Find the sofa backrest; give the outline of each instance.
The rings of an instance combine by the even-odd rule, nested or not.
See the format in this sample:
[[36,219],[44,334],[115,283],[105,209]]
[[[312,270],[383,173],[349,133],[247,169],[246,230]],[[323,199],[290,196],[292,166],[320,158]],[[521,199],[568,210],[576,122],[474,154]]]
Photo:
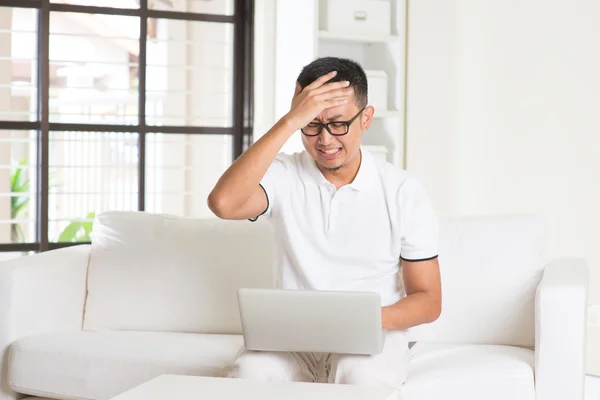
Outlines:
[[[88,295],[83,329],[93,330],[113,329],[207,333],[241,333],[241,327],[238,310],[236,290],[241,287],[273,287],[275,282],[274,245],[272,233],[267,222],[199,220],[136,212],[108,212],[98,216],[95,220],[88,278]],[[534,347],[534,307],[535,291],[542,275],[545,240],[544,226],[538,218],[524,216],[441,218],[439,258],[442,276],[443,304],[442,314],[436,322],[411,329],[409,333],[411,340],[446,343],[481,343],[514,345]]]
[[95,219],[88,277],[88,292],[84,322],[84,330],[123,330],[168,331],[200,333],[241,333],[236,290],[241,287],[270,287],[274,286],[273,261],[273,238],[267,222],[227,221],[213,219],[199,220],[137,212],[106,212]]
[[534,347],[535,293],[543,272],[545,247],[545,227],[540,219],[530,216],[442,218],[440,228],[440,240],[439,259],[442,278],[443,313],[436,322],[410,329],[410,339],[415,341],[449,343],[473,343],[511,345]]

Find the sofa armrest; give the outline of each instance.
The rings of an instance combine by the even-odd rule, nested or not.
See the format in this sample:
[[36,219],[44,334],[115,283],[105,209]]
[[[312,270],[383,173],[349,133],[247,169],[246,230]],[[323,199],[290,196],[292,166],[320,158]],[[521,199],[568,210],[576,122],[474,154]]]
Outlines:
[[86,291],[87,269],[91,245],[80,245],[23,257],[0,263],[0,400],[13,399],[14,395],[7,385],[7,368],[8,350],[12,342],[23,337],[51,332],[82,330]]
[[587,321],[589,272],[586,263],[579,259],[555,260],[546,266],[540,283],[537,289],[535,303],[536,310],[535,333],[535,376],[537,400],[584,399],[585,359]]

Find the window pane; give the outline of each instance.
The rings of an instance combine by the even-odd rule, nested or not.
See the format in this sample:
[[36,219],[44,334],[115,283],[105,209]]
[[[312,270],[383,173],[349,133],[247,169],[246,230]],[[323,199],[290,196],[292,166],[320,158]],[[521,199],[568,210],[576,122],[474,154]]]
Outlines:
[[65,242],[88,241],[92,220],[96,214],[109,210],[138,210],[138,135],[134,133],[88,132],[50,132],[50,174],[51,182],[49,192],[49,242]]
[[33,121],[37,119],[37,103],[36,99],[37,93],[37,59],[36,10],[18,8],[0,7],[0,120],[25,121]]
[[91,6],[107,7],[124,8],[135,9],[139,8],[139,0],[51,0],[51,3],[56,3],[69,4]]
[[146,104],[147,124],[152,125],[170,125],[231,127],[233,106],[232,97],[233,69],[233,24],[187,21],[179,21],[159,19],[155,21],[154,35],[148,38],[147,49],[147,99]]
[[50,15],[50,122],[86,123],[138,124],[138,92],[139,17],[92,14],[55,12]]
[[182,216],[200,218],[215,217],[207,206],[207,197],[221,175],[232,162],[232,137],[223,135],[150,134],[148,133],[146,145],[146,209],[150,212],[163,213]]
[[30,243],[36,241],[36,201],[37,179],[36,156],[37,148],[36,144],[37,132],[33,131],[6,131],[0,130],[0,243]]
[[148,4],[151,9],[186,12],[225,15],[234,15],[234,0],[215,0],[211,1],[203,0],[171,0],[167,1],[161,0],[149,0]]

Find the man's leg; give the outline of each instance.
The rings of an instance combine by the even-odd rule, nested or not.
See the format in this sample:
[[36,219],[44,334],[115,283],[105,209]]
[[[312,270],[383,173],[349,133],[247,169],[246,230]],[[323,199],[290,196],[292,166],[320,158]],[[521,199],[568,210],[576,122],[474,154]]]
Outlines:
[[311,369],[306,363],[303,355],[295,353],[277,352],[264,352],[248,351],[243,348],[233,363],[224,369],[224,376],[226,377],[265,381],[283,381],[306,382],[313,382],[314,378]]
[[333,383],[378,386],[388,386],[396,388],[400,388],[406,380],[410,361],[410,351],[408,347],[408,342],[404,332],[398,331],[387,333],[386,341],[382,353],[375,355],[332,355],[330,362],[331,371],[329,375],[329,382]]

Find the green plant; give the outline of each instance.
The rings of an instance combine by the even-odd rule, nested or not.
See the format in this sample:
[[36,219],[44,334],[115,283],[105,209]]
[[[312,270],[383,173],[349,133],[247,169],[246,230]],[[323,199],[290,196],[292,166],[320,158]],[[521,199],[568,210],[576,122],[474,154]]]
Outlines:
[[[25,159],[16,164],[13,168],[11,175],[11,219],[16,220],[21,218],[25,219],[29,216],[30,193],[31,185],[27,167],[28,161]],[[61,232],[58,237],[57,242],[87,242],[91,241],[92,222],[86,221],[73,221],[66,226]],[[25,235],[21,226],[17,223],[11,223],[11,239],[13,243],[21,242],[25,241]],[[95,212],[91,212],[86,215],[86,220],[93,220],[95,216]],[[51,179],[49,187],[56,186]]]
[[[11,174],[11,219],[15,220],[19,218],[28,218],[28,206],[30,202],[30,198],[29,194],[30,188],[30,180],[27,171],[26,172],[27,159],[24,159],[16,165]],[[11,236],[12,242],[19,242],[24,240],[24,233],[21,227],[18,223],[13,223],[11,226]]]
[[[93,222],[89,221],[75,221],[66,226],[59,236],[57,242],[91,242],[91,237]],[[95,212],[91,212],[86,216],[86,220],[93,220],[95,216]]]

